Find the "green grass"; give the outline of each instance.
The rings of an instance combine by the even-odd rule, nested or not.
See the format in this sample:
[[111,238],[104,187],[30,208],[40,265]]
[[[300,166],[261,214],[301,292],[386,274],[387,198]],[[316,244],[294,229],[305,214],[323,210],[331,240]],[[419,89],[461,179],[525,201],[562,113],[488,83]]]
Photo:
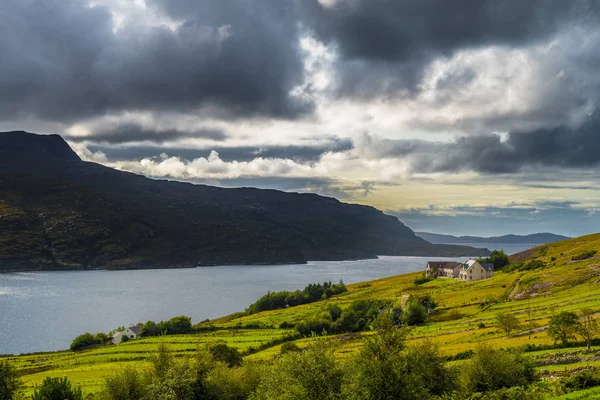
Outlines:
[[600,387],[597,387],[586,390],[578,391],[554,398],[557,400],[592,400],[600,398]]
[[[408,338],[409,342],[429,340],[437,344],[443,354],[454,355],[474,348],[481,343],[487,343],[499,348],[509,348],[530,345],[552,345],[552,341],[544,331],[529,336],[514,334],[508,339],[494,321],[498,312],[514,313],[524,324],[529,317],[534,327],[545,327],[553,314],[563,311],[577,311],[585,307],[600,309],[600,258],[594,257],[574,262],[571,257],[600,248],[600,234],[568,240],[532,250],[521,261],[539,260],[545,263],[544,267],[529,271],[497,272],[494,278],[481,281],[467,282],[439,278],[421,285],[415,285],[413,281],[420,273],[406,274],[348,286],[348,291],[329,300],[299,306],[247,315],[240,313],[201,323],[202,327],[211,326],[220,330],[194,335],[171,336],[135,340],[116,346],[107,346],[75,353],[70,351],[8,357],[22,372],[29,387],[39,383],[46,376],[66,376],[81,385],[86,392],[96,391],[104,376],[128,364],[143,365],[162,340],[179,356],[190,354],[200,346],[223,342],[242,351],[261,346],[290,334],[292,330],[278,328],[282,322],[294,323],[326,313],[328,303],[333,302],[344,308],[354,301],[368,299],[391,299],[399,307],[408,294],[431,294],[439,306],[428,324],[412,328]],[[359,351],[368,332],[363,332],[361,337],[348,340],[340,340],[342,335],[330,336],[326,339],[335,347],[336,355],[343,359]],[[247,360],[256,361],[272,359],[280,353],[280,344],[245,356]],[[583,361],[571,364],[539,367],[557,373],[588,365],[600,366],[600,362]],[[529,354],[538,359],[545,358],[555,353],[576,351],[582,348],[538,350]],[[305,347],[312,339],[306,338],[295,341],[299,347]],[[241,329],[248,324],[259,325],[266,329]],[[563,397],[569,399],[594,397]],[[591,391],[589,396],[600,393]]]

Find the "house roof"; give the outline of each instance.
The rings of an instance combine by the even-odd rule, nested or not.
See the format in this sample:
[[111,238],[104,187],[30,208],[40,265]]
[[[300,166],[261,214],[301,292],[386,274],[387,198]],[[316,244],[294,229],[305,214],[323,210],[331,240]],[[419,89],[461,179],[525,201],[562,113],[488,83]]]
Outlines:
[[136,325],[138,326],[133,326],[128,328],[135,333],[137,336],[141,330],[142,326],[140,325]]
[[429,261],[428,264],[430,266],[435,266],[439,268],[454,268],[463,264],[457,262],[451,261]]
[[470,259],[463,265],[465,265],[464,269],[468,269],[471,268],[477,261],[485,270],[494,272],[494,265],[491,263],[482,263],[475,259]]
[[493,263],[481,263],[482,267],[488,271],[494,271],[494,267]]

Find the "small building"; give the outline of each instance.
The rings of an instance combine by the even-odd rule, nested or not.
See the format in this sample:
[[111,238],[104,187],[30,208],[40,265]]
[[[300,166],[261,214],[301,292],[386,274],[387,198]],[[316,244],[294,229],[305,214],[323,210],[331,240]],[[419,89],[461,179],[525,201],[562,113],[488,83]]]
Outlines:
[[475,259],[471,259],[464,263],[460,269],[458,276],[458,279],[464,281],[473,281],[485,279],[490,278],[494,276],[494,268],[493,264],[489,263],[484,264]]
[[114,344],[118,344],[122,342],[123,341],[123,337],[126,336],[128,340],[137,338],[140,332],[142,327],[141,325],[136,325],[138,326],[133,326],[125,329],[125,330],[117,332],[113,335],[112,339],[112,343]]
[[427,263],[426,274],[427,277],[439,277],[458,278],[460,269],[462,268],[463,264],[458,262],[450,261],[430,261]]

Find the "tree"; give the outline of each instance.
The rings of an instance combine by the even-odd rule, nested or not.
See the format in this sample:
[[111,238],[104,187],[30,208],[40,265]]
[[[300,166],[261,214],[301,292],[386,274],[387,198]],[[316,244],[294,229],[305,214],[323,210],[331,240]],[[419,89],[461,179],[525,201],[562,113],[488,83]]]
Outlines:
[[142,327],[140,331],[140,336],[143,337],[149,337],[158,336],[164,333],[165,332],[162,332],[160,327],[153,321],[149,320]]
[[410,326],[415,325],[421,324],[425,322],[427,318],[427,309],[419,301],[415,300],[410,300],[407,304],[403,312],[403,319],[405,324]]
[[569,345],[568,344],[569,339],[575,338],[575,334],[577,331],[579,323],[577,313],[564,311],[552,317],[549,324],[548,335],[556,342],[560,340],[563,346]]
[[588,350],[591,349],[591,343],[594,336],[600,332],[600,326],[597,321],[598,320],[594,319],[595,310],[589,308],[585,308],[580,311],[579,323],[577,327],[577,333],[585,340],[586,344]]
[[19,398],[20,394],[21,394],[23,389],[23,385],[19,377],[17,370],[10,364],[6,361],[2,361],[4,362],[0,362],[0,400],[13,400]]
[[83,400],[83,395],[81,389],[77,387],[73,387],[66,377],[62,378],[55,378],[47,377],[42,383],[40,387],[35,390],[31,398],[33,400]]
[[215,360],[220,361],[226,364],[230,367],[241,366],[243,359],[241,355],[237,349],[232,347],[227,346],[226,344],[221,343],[211,346],[209,349],[211,353]]
[[342,314],[342,310],[340,306],[335,303],[329,303],[327,306],[327,310],[329,311],[332,321],[335,322]]
[[191,322],[191,318],[186,316],[179,316],[172,318],[166,322],[167,328],[167,334],[171,335],[174,334],[185,334],[193,332],[193,328]]
[[74,351],[78,350],[94,345],[98,344],[102,344],[102,339],[90,333],[85,333],[80,335],[74,339],[70,347],[70,349]]
[[480,259],[480,263],[492,263],[495,270],[501,270],[505,266],[509,265],[509,259],[507,255],[501,250],[493,250],[488,258]]
[[497,313],[496,318],[500,326],[506,334],[506,338],[510,336],[511,332],[521,327],[521,324],[518,318],[514,314],[504,313]]

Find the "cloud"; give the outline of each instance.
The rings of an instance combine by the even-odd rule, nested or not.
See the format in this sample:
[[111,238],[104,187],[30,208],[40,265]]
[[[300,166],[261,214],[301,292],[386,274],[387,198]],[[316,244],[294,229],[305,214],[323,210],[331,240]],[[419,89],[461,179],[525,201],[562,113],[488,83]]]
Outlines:
[[149,129],[137,124],[123,124],[115,127],[115,129],[95,132],[91,135],[84,136],[64,135],[65,140],[73,142],[89,142],[111,144],[118,144],[134,142],[151,142],[157,144],[184,138],[201,139],[205,139],[215,141],[223,141],[228,137],[225,133],[218,129],[214,129],[204,128],[189,132],[181,130],[173,129],[158,130],[150,128]]
[[567,201],[561,202],[537,202],[533,201],[528,204],[499,206],[466,206],[439,207],[434,205],[423,207],[400,210],[386,210],[391,214],[396,216],[414,230],[459,235],[491,236],[511,233],[516,234],[528,234],[548,231],[569,236],[577,236],[597,231],[595,227],[600,221],[600,217],[579,203]]
[[287,8],[275,1],[228,1],[169,2],[167,12],[174,12],[164,18],[168,23],[157,23],[151,18],[123,19],[118,27],[110,9],[101,5],[89,6],[84,0],[5,0],[0,15],[0,50],[4,60],[0,65],[0,118],[31,117],[54,121],[74,121],[118,110],[165,110],[192,111],[207,107],[230,117],[262,116],[292,118],[311,110],[311,105],[306,100],[291,96],[290,91],[304,80],[303,64],[297,46],[297,27]]
[[415,91],[423,76],[424,67],[435,59],[452,56],[457,50],[493,46],[524,47],[549,39],[563,29],[574,24],[595,23],[599,5],[596,1],[581,0],[569,2],[546,0],[519,1],[465,0],[458,2],[441,2],[433,0],[407,0],[403,1],[373,0],[343,0],[325,3],[315,0],[305,1],[306,22],[321,40],[332,45],[340,55],[338,68],[342,75],[339,91],[343,94],[370,98],[404,91]]
[[549,129],[540,129],[532,131],[520,131],[510,132],[504,141],[499,134],[461,137],[450,143],[438,143],[432,146],[434,150],[428,153],[422,152],[412,158],[412,171],[425,173],[444,172],[454,172],[468,170],[490,174],[515,173],[526,167],[551,167],[582,168],[594,167],[600,164],[600,142],[598,136],[600,129],[600,114],[594,113],[579,128],[565,126]]

